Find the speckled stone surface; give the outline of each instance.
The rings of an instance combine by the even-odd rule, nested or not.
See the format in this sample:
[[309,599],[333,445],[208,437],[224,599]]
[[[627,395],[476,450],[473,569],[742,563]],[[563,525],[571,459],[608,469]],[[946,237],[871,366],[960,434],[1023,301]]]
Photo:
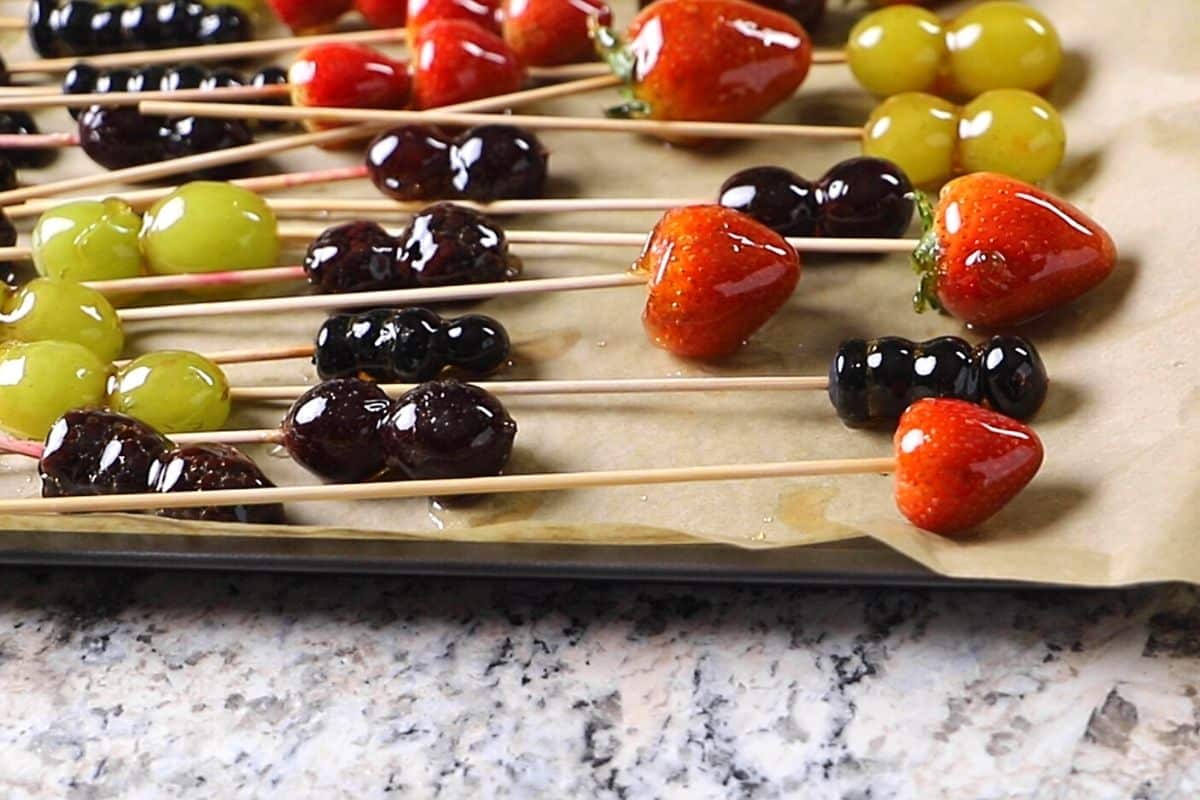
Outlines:
[[1107,593],[997,593],[476,582],[379,578],[6,570],[0,571],[0,793],[5,797],[510,797],[1111,798],[1191,798],[1200,793],[1200,593],[1179,587]]

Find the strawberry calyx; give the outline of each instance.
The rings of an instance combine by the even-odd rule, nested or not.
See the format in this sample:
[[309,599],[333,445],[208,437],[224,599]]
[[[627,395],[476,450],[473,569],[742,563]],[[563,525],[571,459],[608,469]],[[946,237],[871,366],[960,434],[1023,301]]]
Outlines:
[[627,101],[605,110],[605,116],[613,118],[644,118],[649,116],[651,110],[649,105],[636,97],[634,91],[636,58],[626,45],[623,39],[613,28],[600,25],[594,15],[588,18],[589,31],[599,56],[622,82],[621,94]]
[[937,295],[937,267],[941,250],[935,229],[935,211],[933,203],[928,195],[920,191],[914,191],[914,198],[923,233],[911,256],[912,268],[918,276],[918,285],[913,297],[913,309],[918,313],[941,307]]

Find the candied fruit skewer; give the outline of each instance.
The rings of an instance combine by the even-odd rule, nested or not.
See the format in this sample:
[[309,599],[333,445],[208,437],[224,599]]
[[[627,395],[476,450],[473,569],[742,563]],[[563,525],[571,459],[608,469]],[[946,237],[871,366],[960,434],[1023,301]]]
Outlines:
[[106,496],[0,500],[0,513],[51,513],[135,511],[151,508],[186,508],[216,504],[256,505],[308,501],[359,501],[420,497],[565,490],[617,486],[862,474],[894,474],[894,499],[900,513],[917,528],[940,535],[955,536],[978,527],[1008,504],[1036,476],[1044,457],[1043,446],[1033,429],[998,413],[955,399],[926,398],[907,408],[893,437],[893,453],[883,457],[535,474],[458,478],[441,477],[371,483],[298,486],[168,494],[151,498],[144,494],[112,494]]
[[[81,108],[93,105],[120,106],[136,105],[145,100],[191,100],[208,102],[239,101],[248,99],[286,97],[291,90],[285,83],[266,86],[223,86],[219,87],[140,91],[96,92],[73,94],[64,94],[59,90],[36,94],[13,96],[0,96],[0,110],[24,110],[62,107],[67,108]],[[8,137],[1,140],[0,147],[20,147],[15,137]]]

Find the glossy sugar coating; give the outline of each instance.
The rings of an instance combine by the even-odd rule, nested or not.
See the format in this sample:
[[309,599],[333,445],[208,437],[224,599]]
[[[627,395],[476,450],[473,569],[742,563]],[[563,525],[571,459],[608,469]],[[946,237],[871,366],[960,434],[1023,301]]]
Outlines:
[[124,336],[120,320],[110,302],[97,291],[74,282],[53,278],[35,278],[4,299],[0,311],[0,338],[9,341],[31,341],[54,340],[74,342],[87,348],[102,361],[111,361],[119,356],[124,346]]
[[[288,71],[292,103],[296,106],[392,109],[403,109],[409,104],[411,90],[408,65],[389,58],[379,51],[365,45],[329,42],[311,46],[299,52]],[[305,127],[315,130],[337,127],[339,122],[313,119],[304,121]]]
[[298,398],[287,413],[282,424],[283,443],[293,460],[322,479],[331,482],[358,482],[379,476],[385,470],[385,457],[381,431],[392,409],[392,401],[380,387],[373,383],[352,377],[328,380],[310,389]]
[[993,89],[1008,88],[1041,91],[1053,84],[1062,64],[1062,49],[1058,34],[1052,23],[1042,14],[1024,3],[995,0],[976,4],[947,24],[945,32],[948,54],[946,73],[950,90],[957,96],[972,97]]
[[906,174],[892,162],[870,157],[859,157],[845,160],[833,166],[817,183],[818,235],[833,237],[895,238],[903,234],[910,224],[914,209],[913,188]]
[[372,221],[360,220],[334,226],[325,230],[308,246],[303,265],[308,282],[323,293],[335,293],[404,288],[411,286],[411,273],[399,259],[397,240],[380,225]]
[[868,91],[880,97],[915,91],[928,91],[935,85],[947,59],[947,45],[941,19],[931,11],[913,5],[899,5],[880,10],[862,18],[850,32],[845,50],[849,67],[860,84]]
[[412,50],[412,106],[419,109],[429,109],[512,93],[520,90],[524,79],[524,68],[516,55],[500,36],[469,21],[460,19],[442,19],[425,24],[416,35]]
[[120,494],[152,491],[151,469],[171,447],[170,441],[144,423],[129,416],[101,409],[81,409],[68,412],[54,422],[47,437],[39,466],[43,497]]
[[81,148],[87,156],[99,165],[111,170],[121,169],[164,160],[165,151],[160,119],[142,116],[135,107],[129,106],[118,107],[92,106],[84,110],[78,118],[78,132]]
[[786,168],[775,166],[759,166],[742,170],[732,175],[723,183],[718,192],[718,204],[748,215],[786,237],[803,237],[816,235],[819,212],[815,185]]
[[961,110],[957,156],[960,173],[985,172],[998,172],[1032,183],[1039,182],[1054,172],[1064,157],[1066,146],[1066,132],[1060,115],[1050,103],[1032,92],[1016,89],[997,89],[980,95]]
[[499,369],[508,363],[511,347],[507,331],[497,320],[481,314],[469,314],[443,323],[442,338],[447,363],[460,369],[479,375],[487,374]]
[[112,410],[132,416],[167,434],[174,433],[220,430],[228,419],[231,404],[228,381],[219,367],[199,354],[185,351],[159,351],[136,357],[117,372],[109,391],[109,405]]
[[1043,446],[1035,433],[1026,425],[972,403],[953,399],[925,399],[912,404],[902,416],[893,439],[897,464],[894,479],[894,495],[898,509],[911,523],[926,531],[951,536],[969,531],[999,511],[1031,481],[1043,461]]
[[506,281],[519,272],[519,262],[509,254],[506,239],[502,230],[481,213],[467,208],[447,203],[440,203],[429,207],[414,216],[399,237],[398,258],[411,272],[413,286],[425,287]]
[[589,32],[589,19],[595,19],[596,23],[603,26],[612,25],[612,13],[605,0],[504,0],[501,11],[503,37],[523,63],[528,66],[548,66],[593,60],[595,55],[594,48]]
[[[267,488],[275,486],[254,462],[235,448],[221,444],[200,444],[174,449],[166,453],[152,466],[150,477],[157,493],[195,492]],[[279,504],[208,506],[158,510],[159,515],[173,518],[225,523],[278,524],[285,522],[283,506]]]
[[39,275],[82,282],[135,277],[143,273],[144,261],[138,239],[143,218],[121,200],[112,198],[102,201],[76,201],[57,206],[43,213],[35,225],[31,235],[32,258]]
[[944,180],[954,173],[960,109],[951,102],[927,94],[905,93],[890,97],[877,106],[865,123],[862,147],[863,155],[885,159],[898,165],[917,187]]
[[111,367],[86,348],[73,342],[39,341],[35,342],[11,342],[0,344],[0,429],[14,436],[42,440],[56,419],[72,409],[103,406]]
[[263,268],[277,265],[280,247],[275,214],[260,196],[235,184],[206,181],[196,181],[185,184],[154,204],[145,216],[141,234],[142,248],[151,271],[160,274],[177,274]]

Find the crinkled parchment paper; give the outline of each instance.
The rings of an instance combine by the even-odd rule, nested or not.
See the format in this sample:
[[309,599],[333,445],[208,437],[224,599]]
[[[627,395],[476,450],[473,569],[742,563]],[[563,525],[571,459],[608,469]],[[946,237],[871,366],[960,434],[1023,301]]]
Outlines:
[[[1070,55],[1053,98],[1065,114],[1070,138],[1068,159],[1049,187],[1082,206],[1110,229],[1121,249],[1121,264],[1108,283],[1079,303],[1027,328],[1045,357],[1054,385],[1036,426],[1047,447],[1047,463],[1032,486],[973,538],[955,543],[914,530],[894,510],[887,476],[623,488],[491,498],[437,507],[424,500],[339,504],[296,504],[289,509],[296,526],[254,532],[305,538],[335,536],[647,544],[708,541],[753,548],[778,548],[867,535],[949,576],[1104,585],[1175,579],[1200,581],[1200,503],[1197,356],[1200,171],[1200,2],[1163,0],[1137,12],[1118,2],[1036,1],[1059,26]],[[646,343],[639,319],[643,290],[628,288],[497,300],[476,306],[505,322],[518,346],[510,378],[796,374],[822,374],[838,341],[851,336],[959,334],[979,338],[948,317],[910,312],[913,277],[904,258],[807,259],[799,290],[785,309],[737,356],[718,366],[682,362]],[[512,399],[508,405],[520,428],[512,472],[557,471],[879,455],[889,452],[889,435],[846,430],[821,392]],[[698,152],[622,135],[547,132],[555,196],[713,196],[725,176],[744,166],[780,162],[813,179],[834,162],[857,153],[854,145],[804,141],[734,144]],[[211,350],[308,342],[321,322],[318,313],[131,325],[129,353],[171,346]],[[860,123],[873,107],[842,66],[817,67],[802,92],[773,115],[776,121]],[[122,516],[3,518],[2,529],[222,534],[243,530]],[[631,249],[516,246],[531,277],[623,270],[635,254]],[[509,219],[508,227],[646,231],[656,213],[595,213]],[[229,368],[236,384],[313,382],[311,365],[294,361]],[[357,152],[326,153],[308,150],[277,158],[261,172],[355,162]],[[7,457],[0,483],[7,496],[37,491],[28,461]],[[611,91],[541,106],[549,114],[593,114],[617,98]],[[286,459],[251,448],[266,471],[281,485],[312,480]],[[237,407],[233,427],[277,424],[285,406]],[[367,181],[296,191],[301,194],[377,197]],[[33,180],[96,169],[77,152]],[[37,115],[47,130],[67,129],[66,113],[54,109]],[[835,42],[846,28],[834,23],[818,37]],[[5,48],[10,60],[27,53],[22,42]],[[621,3],[618,17],[629,19],[631,4]]]

